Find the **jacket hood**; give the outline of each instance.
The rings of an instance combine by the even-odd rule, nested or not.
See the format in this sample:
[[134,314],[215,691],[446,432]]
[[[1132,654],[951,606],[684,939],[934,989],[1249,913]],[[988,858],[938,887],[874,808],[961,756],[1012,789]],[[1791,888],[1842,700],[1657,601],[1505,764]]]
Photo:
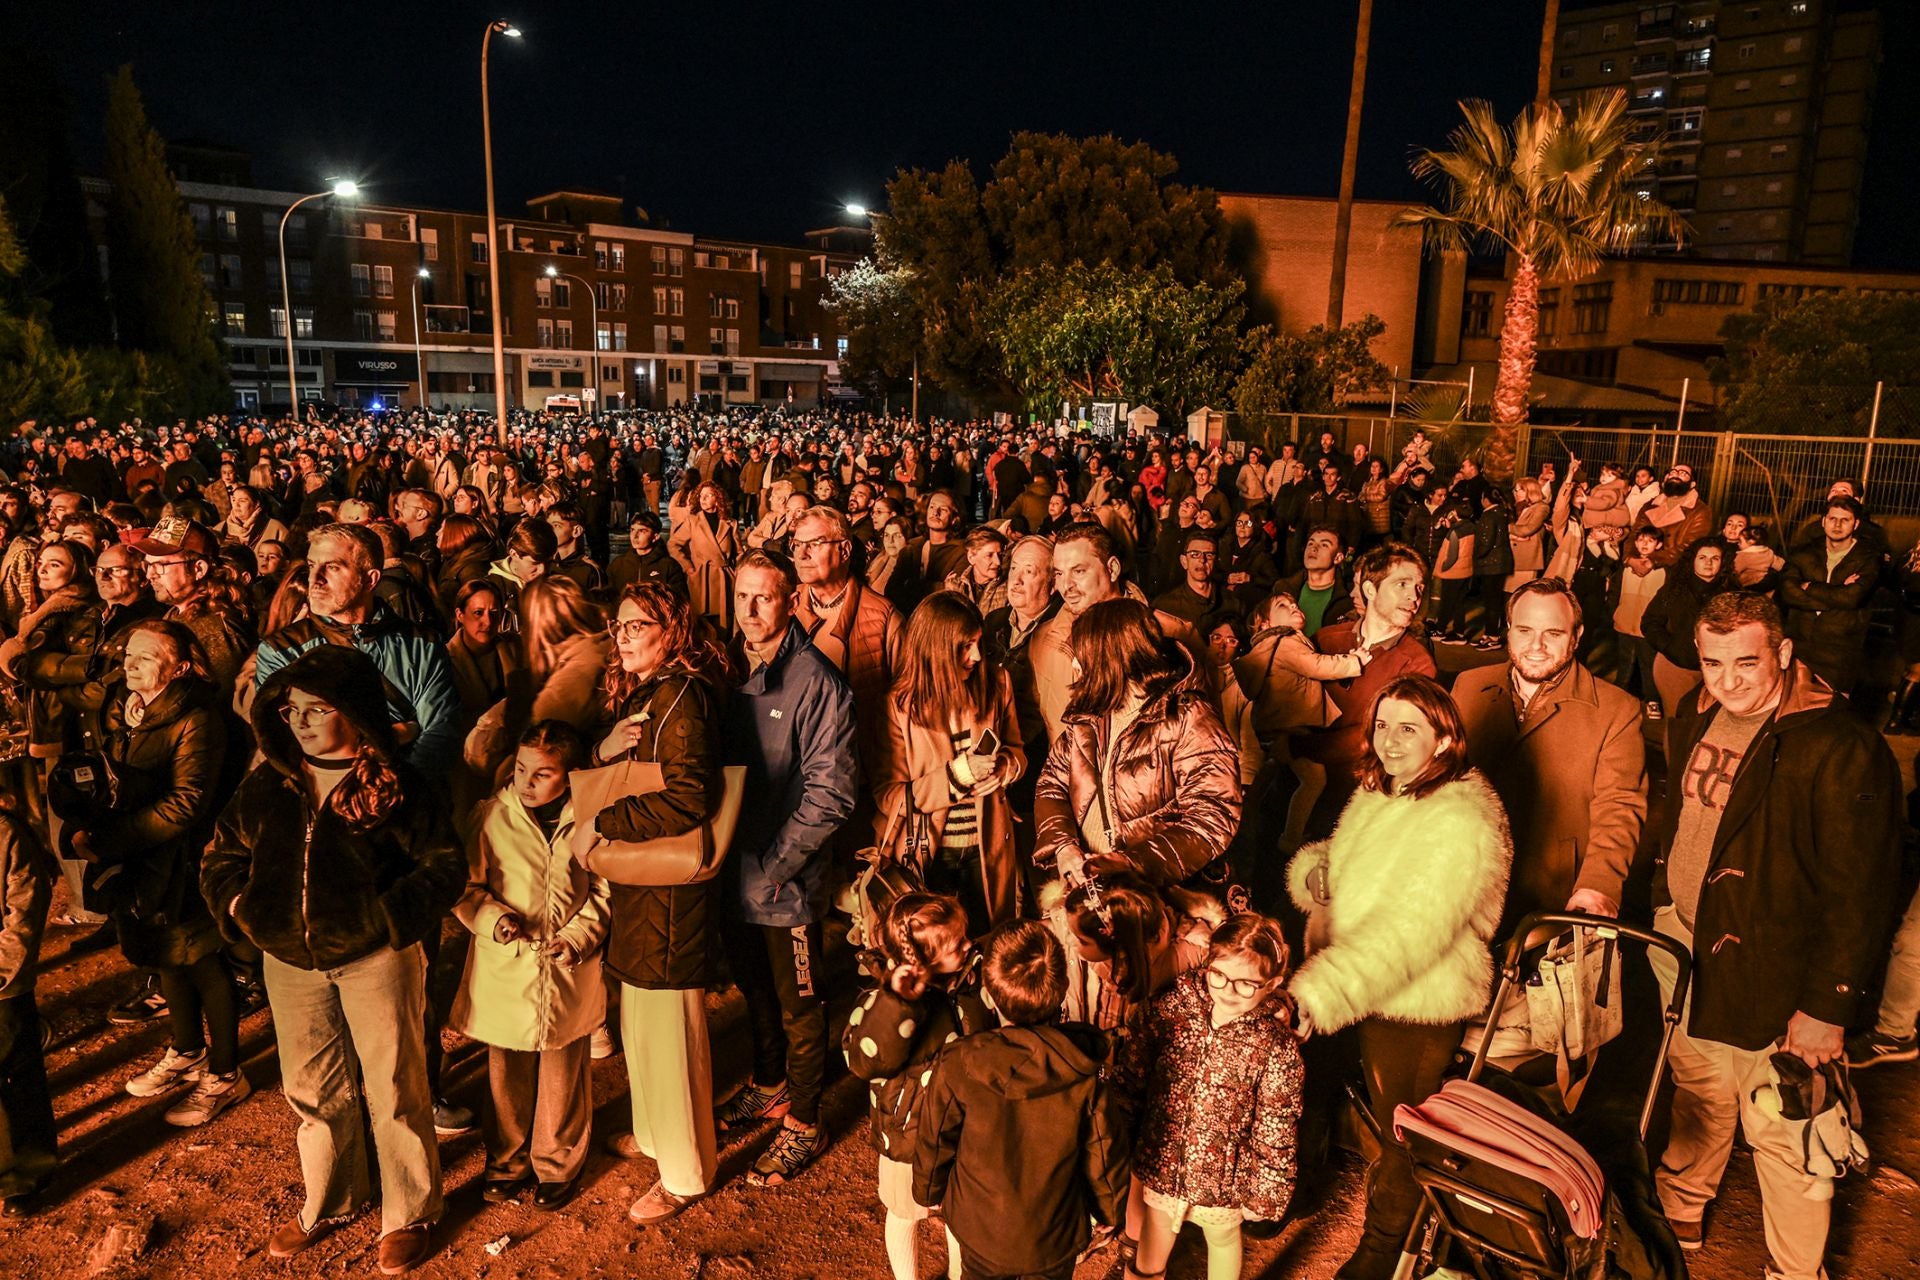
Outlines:
[[1009,1099],[1030,1100],[1065,1092],[1096,1076],[1104,1055],[1105,1039],[1101,1032],[1087,1024],[1073,1024],[1025,1028],[1006,1028],[981,1045],[982,1052],[973,1061],[979,1069],[979,1078],[989,1091]]
[[1144,690],[1141,719],[1168,718],[1176,714],[1186,699],[1207,696],[1196,659],[1184,643],[1173,639],[1162,639],[1160,648],[1171,669],[1168,673],[1148,683]]
[[346,717],[367,744],[389,761],[397,759],[399,750],[387,701],[385,677],[373,660],[359,650],[327,642],[305,652],[277,672],[262,687],[252,706],[251,718],[255,736],[264,757],[286,776],[296,776],[304,757],[289,725],[281,718],[281,709],[295,688],[326,701]]

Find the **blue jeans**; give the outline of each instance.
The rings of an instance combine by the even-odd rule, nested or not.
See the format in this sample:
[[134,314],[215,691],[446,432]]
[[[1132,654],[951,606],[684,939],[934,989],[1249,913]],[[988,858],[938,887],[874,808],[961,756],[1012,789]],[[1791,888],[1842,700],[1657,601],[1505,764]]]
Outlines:
[[425,1052],[426,963],[422,946],[415,944],[400,951],[385,949],[333,969],[311,971],[289,966],[268,955],[263,964],[282,1068],[282,1090],[299,1120],[297,1139],[306,1196],[299,1223],[308,1230],[321,1221],[346,1219],[363,1207],[371,1192],[359,1087],[362,1080],[382,1185],[382,1234],[437,1219],[442,1211],[441,1178]]

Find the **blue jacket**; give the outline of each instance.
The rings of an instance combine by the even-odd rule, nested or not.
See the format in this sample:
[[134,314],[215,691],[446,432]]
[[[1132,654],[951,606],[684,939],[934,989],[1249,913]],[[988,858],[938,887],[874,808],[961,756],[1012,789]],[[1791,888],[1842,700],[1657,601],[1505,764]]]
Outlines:
[[727,762],[747,767],[746,798],[726,869],[733,878],[737,916],[751,924],[788,928],[806,925],[823,918],[827,907],[829,859],[824,847],[853,811],[858,780],[855,746],[856,719],[851,689],[834,665],[813,646],[801,628],[792,624],[772,662],[748,677],[726,707]]
[[396,724],[417,724],[419,732],[406,750],[406,760],[429,779],[446,779],[457,762],[462,744],[458,722],[460,703],[445,645],[376,602],[373,612],[365,624],[341,624],[316,615],[305,616],[261,641],[256,654],[256,679],[259,686],[302,653],[326,642],[354,648],[371,657],[387,682],[386,696]]

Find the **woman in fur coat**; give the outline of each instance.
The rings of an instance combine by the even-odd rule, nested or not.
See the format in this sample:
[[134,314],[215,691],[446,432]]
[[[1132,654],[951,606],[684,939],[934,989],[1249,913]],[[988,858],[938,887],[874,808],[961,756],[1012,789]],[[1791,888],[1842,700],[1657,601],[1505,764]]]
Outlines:
[[[1295,904],[1307,913],[1310,956],[1289,985],[1304,1028],[1327,1033],[1353,1026],[1374,1116],[1386,1127],[1400,1103],[1417,1104],[1435,1091],[1469,1021],[1483,1012],[1489,999],[1493,964],[1489,944],[1501,917],[1513,851],[1506,814],[1490,784],[1468,764],[1464,728],[1449,694],[1429,677],[1410,674],[1387,683],[1374,702],[1370,745],[1361,766],[1361,783],[1330,839],[1303,847],[1288,868],[1288,887]],[[1370,1172],[1364,1233],[1358,1249],[1338,1273],[1339,1280],[1383,1280],[1392,1274],[1420,1201],[1405,1149],[1389,1143]]]

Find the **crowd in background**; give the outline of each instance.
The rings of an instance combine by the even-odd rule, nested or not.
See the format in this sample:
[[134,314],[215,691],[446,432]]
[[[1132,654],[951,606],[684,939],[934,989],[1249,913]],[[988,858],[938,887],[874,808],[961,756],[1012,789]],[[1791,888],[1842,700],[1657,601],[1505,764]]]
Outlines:
[[[481,1195],[553,1210],[575,1195],[593,1153],[591,1062],[624,1055],[633,1123],[601,1145],[659,1170],[629,1216],[655,1226],[716,1191],[721,1144],[772,1130],[745,1180],[790,1183],[829,1146],[822,1095],[840,1061],[868,1082],[889,1263],[913,1278],[917,1223],[939,1214],[956,1277],[1062,1275],[1109,1240],[1129,1277],[1160,1276],[1183,1224],[1200,1227],[1213,1280],[1238,1275],[1243,1234],[1274,1231],[1321,1172],[1340,1078],[1357,1073],[1376,1123],[1433,1093],[1489,1010],[1493,946],[1529,910],[1637,913],[1695,949],[1691,1016],[1676,1044],[1674,1126],[1657,1175],[1667,1229],[1695,1249],[1739,1125],[1756,1154],[1776,1275],[1821,1275],[1830,1184],[1749,1101],[1774,1052],[1858,1066],[1920,1057],[1920,907],[1899,924],[1900,776],[1884,737],[1920,717],[1920,547],[1898,553],[1845,479],[1796,530],[1711,508],[1692,469],[1573,459],[1497,483],[1471,454],[1421,432],[1381,454],[1332,433],[1267,449],[826,412],[692,410],[588,417],[456,414],[335,412],[147,427],[29,424],[0,451],[0,667],[6,718],[0,953],[0,1186],[15,1217],[58,1195],[58,1147],[33,986],[44,929],[71,930],[70,950],[116,948],[139,982],[112,1021],[167,1021],[170,1047],[124,1082],[182,1128],[210,1123],[253,1091],[239,1058],[239,1020],[270,1008],[306,1201],[266,1247],[291,1258],[361,1211],[379,1167],[382,1272],[427,1258],[443,1204],[438,1138],[481,1127],[488,1156]],[[1368,1175],[1364,1234],[1342,1280],[1390,1276],[1421,1203],[1404,1151],[1389,1141]],[[718,1100],[706,995],[731,984],[743,994],[753,1048],[745,1085]],[[717,875],[674,884],[631,873],[621,851],[696,844],[723,811],[733,832]],[[577,813],[572,778],[620,760],[648,766],[648,786]],[[842,1029],[828,1015],[848,936],[835,906],[848,907],[865,988]],[[462,1106],[445,1059],[448,1033],[487,1045],[484,1081]]]

